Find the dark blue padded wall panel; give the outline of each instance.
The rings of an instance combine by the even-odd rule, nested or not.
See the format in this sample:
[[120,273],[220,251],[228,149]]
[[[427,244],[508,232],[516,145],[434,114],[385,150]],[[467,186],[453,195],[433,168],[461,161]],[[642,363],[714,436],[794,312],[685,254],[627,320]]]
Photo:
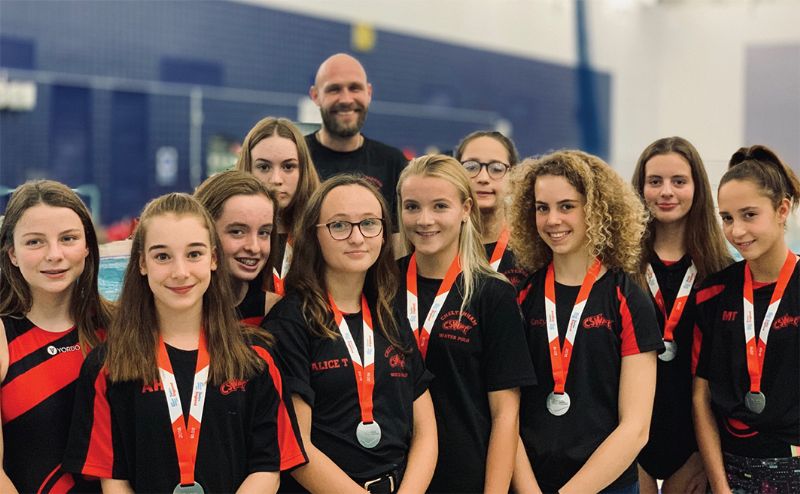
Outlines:
[[48,177],[65,183],[74,187],[91,181],[92,156],[93,138],[92,140],[91,94],[88,89],[76,87],[54,86],[52,96],[50,126],[48,134],[50,144],[49,169],[50,173]]
[[35,46],[32,40],[5,36],[0,34],[0,66],[21,69],[33,69],[35,66]]
[[150,177],[151,173],[147,157],[148,143],[148,97],[144,94],[115,91],[111,96],[109,181],[106,190],[113,191],[109,194],[103,194],[103,220],[107,222],[122,217],[136,217],[143,206],[142,202],[148,191],[147,182],[141,177]]
[[[104,208],[104,221],[124,216],[153,196],[174,189],[190,191],[190,100],[186,84],[200,84],[204,89],[202,141],[203,167],[208,139],[219,135],[243,137],[253,122],[270,113],[295,119],[298,114],[293,102],[306,93],[320,62],[335,51],[351,51],[351,30],[348,24],[233,2],[162,1],[158,2],[35,1],[2,0],[0,27],[3,39],[28,41],[34,70],[47,71],[57,83],[61,73],[108,77],[87,91],[93,139],[84,176],[105,188],[116,188],[116,152],[110,128],[128,119],[145,123],[136,158],[143,173],[125,175],[130,191],[143,197]],[[431,146],[441,149],[452,148],[465,133],[489,126],[492,114],[509,121],[522,156],[564,147],[578,147],[581,143],[578,69],[379,30],[373,51],[355,54],[366,66],[377,102],[366,123],[365,134],[420,154]],[[50,85],[38,84],[39,104],[33,112],[18,114],[0,111],[0,182],[13,185],[37,169],[51,175],[48,146],[51,142]],[[608,149],[610,113],[610,76],[592,71],[601,152]],[[155,152],[164,145],[177,149],[179,175],[174,186],[160,186],[155,179]],[[222,87],[296,95],[296,99],[262,101],[216,94]],[[143,95],[145,109],[118,99],[117,92]],[[381,101],[409,104],[400,115],[387,115]],[[19,61],[14,68],[0,60],[0,68],[8,68],[10,76],[26,76]],[[477,117],[465,120],[463,110],[479,110]],[[116,196],[120,191],[108,190],[103,196]],[[17,46],[18,60],[26,58]]]

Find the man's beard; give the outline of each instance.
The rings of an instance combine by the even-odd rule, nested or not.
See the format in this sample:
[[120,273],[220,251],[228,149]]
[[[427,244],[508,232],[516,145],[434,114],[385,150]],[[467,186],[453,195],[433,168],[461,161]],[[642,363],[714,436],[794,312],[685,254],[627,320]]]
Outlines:
[[[367,108],[355,104],[350,107],[337,106],[328,110],[320,108],[321,115],[325,129],[332,135],[342,138],[349,138],[358,134],[363,126],[367,115]],[[356,111],[357,115],[356,123],[350,125],[346,125],[341,123],[337,120],[335,112],[343,110],[347,111],[351,108]]]

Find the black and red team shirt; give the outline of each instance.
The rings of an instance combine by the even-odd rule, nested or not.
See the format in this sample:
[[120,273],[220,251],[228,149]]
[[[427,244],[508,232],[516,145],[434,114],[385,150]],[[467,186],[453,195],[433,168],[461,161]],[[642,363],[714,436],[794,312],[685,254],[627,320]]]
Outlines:
[[241,323],[254,326],[259,326],[264,316],[265,309],[266,293],[262,287],[263,281],[261,274],[248,283],[248,288],[244,298],[240,304],[236,306],[237,316]]
[[[330,339],[312,336],[303,315],[300,296],[291,291],[269,313],[263,324],[277,339],[275,354],[286,374],[286,379],[291,392],[300,396],[312,409],[311,440],[315,447],[327,455],[337,466],[353,479],[370,479],[393,470],[402,472],[405,466],[413,431],[413,402],[427,390],[432,377],[426,370],[409,330],[401,326],[400,339],[404,348],[395,348],[381,333],[373,302],[369,303],[372,313],[375,347],[375,385],[373,393],[374,418],[381,428],[381,441],[372,449],[363,448],[357,441],[355,431],[361,417],[356,380],[347,348],[342,338]],[[363,337],[362,314],[358,312],[344,316],[362,359],[363,355]],[[301,489],[287,474],[281,479],[281,492],[293,491]]]
[[[698,327],[702,336],[696,375],[709,381],[711,396],[711,406],[717,421],[723,451],[736,455],[750,457],[786,457],[800,455],[800,270],[796,265],[777,311],[769,334],[760,389],[766,397],[766,406],[760,415],[749,411],[744,404],[744,396],[751,389],[746,360],[743,315],[744,261],[734,264],[707,279],[697,293]],[[754,303],[755,333],[757,338],[776,283],[761,285],[754,282]]]
[[[697,449],[692,418],[692,352],[695,321],[696,317],[695,290],[689,293],[682,315],[673,333],[673,338],[678,347],[677,355],[672,361],[666,362],[659,359],[657,363],[657,384],[648,444],[644,447],[638,458],[639,464],[654,478],[666,479],[676,472]],[[655,256],[649,260],[664,298],[667,315],[671,311],[686,272],[693,261],[688,255],[676,262],[666,263]],[[665,317],[650,294],[662,336],[665,324]]]
[[74,400],[76,383],[84,358],[76,327],[64,332],[50,332],[36,326],[28,318],[6,316],[2,318],[8,343],[9,361],[8,371],[0,387],[0,404],[2,408],[2,428],[4,449],[3,468],[18,491],[55,494],[101,492],[97,481],[90,482],[66,472],[61,467],[62,458],[66,447]]
[[[516,259],[510,248],[506,248],[501,259],[498,269],[498,272],[504,275],[514,287],[519,287],[522,282],[528,277],[528,273],[523,269],[517,266]],[[484,245],[486,251],[487,259],[490,260],[496,246],[497,242],[493,242]]]
[[[430,388],[437,420],[439,452],[435,473],[429,488],[430,492],[483,492],[486,463],[492,420],[487,393],[537,384],[530,357],[525,350],[525,338],[519,307],[516,302],[514,288],[504,280],[479,275],[476,289],[469,304],[461,311],[463,280],[459,274],[433,326],[426,358],[426,366],[436,377]],[[424,321],[442,281],[418,276],[418,303],[420,324]],[[407,328],[405,275],[410,257],[399,260],[401,284],[396,301],[397,310]]]
[[[544,492],[555,492],[574,476],[596,449],[619,424],[619,384],[623,357],[651,351],[662,351],[664,347],[653,306],[644,291],[626,275],[616,270],[609,270],[597,279],[588,297],[575,339],[565,390],[571,400],[571,406],[565,415],[556,417],[546,409],[546,397],[554,390],[544,304],[546,267],[532,274],[525,283],[520,295],[522,310],[527,326],[528,345],[539,380],[539,386],[523,389],[520,416],[521,437],[538,482]],[[567,286],[555,282],[556,310],[560,344],[563,344],[568,323],[580,286]],[[607,488],[625,487],[638,479],[635,462]]]
[[[172,492],[180,480],[178,461],[165,395],[160,382],[148,384],[132,381],[111,383],[104,367],[105,346],[101,346],[88,356],[79,378],[72,426],[64,464],[66,470],[94,477],[128,480],[135,492]],[[227,382],[207,389],[195,469],[196,481],[201,484],[207,493],[225,493],[235,491],[248,475],[255,472],[273,472],[298,466],[307,462],[299,434],[281,398],[282,382],[281,376],[270,355],[259,346],[253,345],[253,349],[267,364],[265,370],[248,380]],[[190,397],[198,352],[182,350],[166,345],[175,374],[185,418],[189,413]]]

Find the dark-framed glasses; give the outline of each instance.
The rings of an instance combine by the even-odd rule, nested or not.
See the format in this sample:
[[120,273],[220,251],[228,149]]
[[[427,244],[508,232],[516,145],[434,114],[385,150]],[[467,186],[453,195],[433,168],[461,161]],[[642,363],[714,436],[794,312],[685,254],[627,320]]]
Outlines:
[[493,179],[501,179],[507,172],[510,168],[510,165],[497,161],[485,163],[474,160],[462,161],[462,165],[470,178],[474,178],[480,174],[482,168],[486,168],[489,177]]
[[366,238],[374,238],[381,234],[383,230],[383,219],[379,218],[367,218],[357,222],[351,222],[343,220],[332,221],[324,224],[317,224],[316,227],[326,227],[334,240],[345,240],[350,238],[354,227],[357,226],[362,236]]

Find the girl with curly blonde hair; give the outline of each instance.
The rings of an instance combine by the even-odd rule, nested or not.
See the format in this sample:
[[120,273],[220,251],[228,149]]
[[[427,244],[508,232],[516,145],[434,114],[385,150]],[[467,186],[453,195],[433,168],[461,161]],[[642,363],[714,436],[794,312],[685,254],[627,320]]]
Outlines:
[[599,158],[579,151],[559,151],[535,160],[525,160],[517,174],[511,215],[512,231],[511,245],[522,267],[534,272],[523,285],[519,298],[528,332],[528,343],[540,386],[523,389],[520,416],[521,442],[514,474],[516,492],[635,492],[638,486],[635,458],[647,441],[656,379],[656,352],[664,349],[652,304],[626,273],[637,269],[647,214],[632,188]]

